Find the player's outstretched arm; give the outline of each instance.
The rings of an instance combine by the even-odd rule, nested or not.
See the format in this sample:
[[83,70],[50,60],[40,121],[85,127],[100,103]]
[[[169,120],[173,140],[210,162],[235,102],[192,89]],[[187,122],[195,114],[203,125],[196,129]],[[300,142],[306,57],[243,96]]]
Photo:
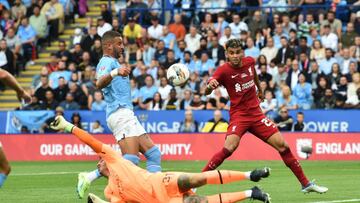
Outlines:
[[5,70],[1,69],[0,70],[0,79],[3,83],[11,88],[16,91],[17,95],[20,101],[21,98],[24,99],[27,103],[31,102],[31,97],[20,85],[12,75]]
[[217,88],[219,86],[219,82],[215,79],[211,79],[209,82],[205,91],[205,95],[207,95],[211,94],[213,90]]
[[96,87],[99,89],[101,89],[109,85],[114,77],[119,76],[128,76],[130,74],[131,70],[131,68],[127,65],[125,65],[125,66],[114,69],[108,74],[106,74],[99,78],[96,82]]
[[100,153],[102,150],[102,145],[104,144],[92,136],[87,132],[77,127],[65,120],[66,119],[62,116],[57,116],[54,121],[50,124],[50,127],[55,130],[63,130],[66,132],[71,133],[78,137],[81,141],[90,146],[96,153]]

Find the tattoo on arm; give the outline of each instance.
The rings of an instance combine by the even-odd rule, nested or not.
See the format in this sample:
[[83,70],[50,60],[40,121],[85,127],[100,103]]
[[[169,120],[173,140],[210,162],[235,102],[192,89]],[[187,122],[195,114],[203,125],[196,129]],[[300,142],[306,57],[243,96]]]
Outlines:
[[184,174],[182,175],[180,175],[178,179],[178,185],[179,189],[181,192],[185,192],[191,189],[192,187],[191,183],[190,182],[190,177],[188,175]]

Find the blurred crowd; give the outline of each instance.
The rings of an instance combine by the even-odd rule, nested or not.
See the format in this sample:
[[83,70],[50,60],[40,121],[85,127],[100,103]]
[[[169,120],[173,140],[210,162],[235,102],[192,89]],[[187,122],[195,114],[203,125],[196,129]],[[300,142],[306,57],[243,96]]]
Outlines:
[[[250,56],[256,59],[256,69],[261,82],[260,89],[266,97],[260,106],[270,118],[275,119],[281,109],[339,109],[360,108],[360,6],[360,1],[287,0],[197,0],[182,0],[166,1],[168,5],[164,10],[164,1],[152,0],[131,0],[127,1],[115,1],[110,10],[107,4],[101,4],[101,18],[88,18],[87,26],[77,28],[69,41],[58,41],[59,50],[51,55],[51,61],[43,67],[40,74],[34,77],[32,85],[33,102],[24,109],[55,109],[58,105],[67,110],[87,109],[95,111],[104,110],[106,106],[101,92],[95,88],[95,78],[96,66],[102,55],[101,37],[107,30],[114,30],[122,33],[125,46],[125,54],[119,58],[119,63],[129,63],[132,68],[131,79],[132,99],[135,109],[154,110],[176,110],[229,109],[229,99],[226,90],[221,87],[208,96],[204,95],[207,81],[217,67],[226,61],[224,45],[228,39],[241,38],[244,56]],[[29,10],[31,3],[44,1],[27,1],[16,0],[17,4],[9,9],[3,8],[1,22],[3,37],[2,42],[13,48],[7,39],[11,34],[16,38],[23,38],[20,27],[11,31],[13,26],[8,26],[7,21],[16,22],[18,12],[12,13],[13,9],[19,7]],[[166,71],[173,63],[186,63],[191,73],[189,81],[183,86],[172,86],[166,78]],[[46,26],[52,25],[44,10],[46,4],[64,5],[62,0],[52,0],[31,9],[35,15],[36,8],[40,9],[40,16],[44,14]],[[297,7],[304,5],[323,6],[317,9]],[[273,6],[277,8],[254,9],[256,6]],[[73,7],[72,11],[82,15],[79,8]],[[67,0],[73,5],[82,1]],[[30,29],[36,29],[30,24],[23,23]],[[40,39],[37,35],[30,39]],[[57,32],[61,33],[60,24]],[[344,5],[351,6],[339,9]],[[292,6],[287,9],[281,6]]]

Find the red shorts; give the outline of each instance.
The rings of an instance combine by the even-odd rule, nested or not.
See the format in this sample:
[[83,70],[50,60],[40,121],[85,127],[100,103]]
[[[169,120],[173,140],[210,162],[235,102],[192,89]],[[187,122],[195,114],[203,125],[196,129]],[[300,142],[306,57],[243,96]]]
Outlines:
[[262,140],[265,141],[271,136],[279,131],[275,123],[274,123],[269,119],[262,113],[257,113],[255,110],[254,114],[245,115],[237,114],[235,113],[230,116],[230,123],[227,130],[227,134],[226,135],[236,134],[237,135],[241,138],[247,131],[251,133]]

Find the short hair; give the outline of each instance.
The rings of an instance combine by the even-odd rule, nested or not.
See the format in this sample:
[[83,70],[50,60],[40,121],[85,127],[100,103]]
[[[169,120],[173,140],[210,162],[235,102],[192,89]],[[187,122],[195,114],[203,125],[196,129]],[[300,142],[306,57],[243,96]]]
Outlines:
[[102,37],[102,43],[106,42],[107,41],[112,40],[117,37],[121,37],[121,34],[119,32],[113,31],[107,31],[107,33],[106,31]]
[[240,39],[231,39],[227,41],[225,47],[227,48],[225,49],[232,48],[242,48],[242,45]]
[[304,117],[304,113],[302,112],[298,112],[297,115],[303,115]]

